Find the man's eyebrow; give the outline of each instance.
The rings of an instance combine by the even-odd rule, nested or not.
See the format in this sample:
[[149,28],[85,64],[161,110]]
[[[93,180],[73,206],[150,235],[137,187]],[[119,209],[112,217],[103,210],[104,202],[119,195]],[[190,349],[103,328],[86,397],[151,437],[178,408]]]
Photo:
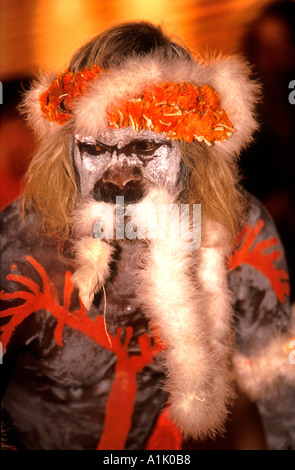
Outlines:
[[122,146],[122,148],[124,148],[128,146],[136,145],[138,143],[143,142],[152,143],[158,146],[164,145],[168,145],[171,146],[171,141],[164,139],[155,138],[151,137],[140,137],[130,140],[129,142]]
[[87,151],[87,147],[90,148],[101,147],[101,150],[97,150],[97,154],[99,154],[107,152],[112,153],[117,150],[118,153],[125,153],[127,156],[134,152],[134,146],[141,143],[153,144],[155,148],[150,150],[150,154],[151,153],[156,150],[163,145],[171,147],[172,145],[171,141],[163,138],[162,139],[157,136],[137,136],[129,140],[126,139],[126,142],[120,142],[120,138],[116,143],[114,138],[113,144],[105,143],[103,139],[99,140],[89,136],[82,136],[76,135],[75,140],[80,152],[84,152],[81,147],[85,146],[85,150]]

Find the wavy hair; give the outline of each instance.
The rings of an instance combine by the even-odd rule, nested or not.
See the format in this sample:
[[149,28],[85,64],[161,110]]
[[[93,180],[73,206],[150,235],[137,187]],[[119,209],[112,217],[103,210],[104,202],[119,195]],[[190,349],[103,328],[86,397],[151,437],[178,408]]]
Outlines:
[[196,142],[181,142],[180,145],[182,159],[188,171],[189,176],[183,198],[186,203],[191,204],[200,204],[202,209],[202,215],[212,221],[222,225],[227,228],[231,243],[235,240],[237,233],[241,228],[246,208],[246,199],[240,182],[241,178],[237,159],[228,161],[221,157],[212,147],[208,148],[207,144]]
[[[71,122],[68,122],[54,139],[49,135],[41,136],[36,152],[27,171],[25,179],[25,186],[22,199],[24,208],[37,211],[42,221],[43,230],[46,235],[54,235],[64,242],[72,236],[71,215],[79,200],[79,185],[71,157],[70,135],[72,135]],[[198,142],[194,143],[180,142],[181,155],[189,173],[189,178],[182,199],[191,204],[202,204],[202,214],[213,220],[227,227],[233,239],[236,234],[243,212],[244,203],[239,181],[239,174],[236,157],[229,159],[219,155],[218,149],[214,145],[209,148],[204,144]],[[107,30],[90,41],[79,49],[72,58],[69,64],[69,70],[75,72],[86,66],[99,65],[105,70],[120,65],[127,57],[144,56],[159,51],[167,59],[181,58],[187,61],[195,61],[186,47],[169,39],[163,32],[161,28],[145,22],[126,23]]]

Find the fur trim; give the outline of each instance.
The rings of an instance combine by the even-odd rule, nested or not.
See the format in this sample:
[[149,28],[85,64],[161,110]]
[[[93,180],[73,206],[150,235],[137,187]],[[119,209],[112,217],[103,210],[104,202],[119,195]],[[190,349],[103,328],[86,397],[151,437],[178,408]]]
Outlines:
[[79,205],[75,211],[72,218],[74,231],[76,239],[73,243],[73,250],[77,268],[73,276],[73,283],[78,288],[80,297],[86,308],[89,309],[93,300],[94,296],[104,285],[110,274],[109,266],[112,260],[112,256],[114,249],[110,244],[101,239],[93,238],[93,226],[96,221],[109,219],[109,215],[113,213],[113,206],[103,203],[98,203],[94,201],[86,201]]
[[76,127],[78,133],[84,135],[96,135],[97,131],[106,126],[106,108],[111,103],[117,105],[141,93],[141,91],[152,86],[167,82],[187,82],[201,86],[206,84],[212,87],[221,96],[221,103],[234,127],[235,131],[231,137],[224,142],[218,142],[218,149],[230,154],[237,153],[251,141],[253,132],[257,129],[257,124],[253,115],[254,107],[260,93],[260,89],[256,82],[249,78],[251,71],[247,63],[237,57],[224,58],[218,57],[210,62],[198,63],[179,59],[169,62],[156,54],[148,57],[132,59],[126,62],[123,66],[105,73],[103,77],[90,85],[89,92],[78,100],[75,107]]
[[109,265],[112,259],[113,247],[101,240],[92,238],[83,238],[75,243],[74,249],[78,268],[75,272],[72,277],[74,285],[78,288],[80,297],[87,310],[89,309],[93,300],[94,296],[104,285],[110,273]]
[[295,306],[293,306],[292,319],[292,323],[290,331],[286,334],[277,335],[270,340],[267,344],[249,356],[237,353],[234,355],[233,362],[237,382],[241,390],[245,392],[253,401],[258,400],[269,396],[269,392],[277,385],[283,383],[295,388],[295,366],[294,362],[295,334]]
[[[231,298],[227,290],[225,260],[223,248],[209,249],[203,248],[200,260],[198,251],[188,250],[183,239],[175,237],[162,239],[151,240],[150,250],[145,261],[145,268],[140,274],[139,294],[142,302],[152,323],[158,327],[160,336],[166,347],[163,358],[167,373],[165,388],[169,392],[170,416],[184,435],[196,438],[202,438],[222,431],[223,424],[228,412],[228,405],[233,395],[231,385],[231,376],[229,358],[231,354],[231,319],[232,315]],[[138,226],[145,219],[148,211],[153,212],[153,205],[148,208],[149,202],[170,204],[174,201],[164,192],[156,192],[149,195],[142,205],[137,206],[135,215]],[[207,276],[212,262],[216,275],[209,279],[209,288]],[[215,299],[208,303],[208,291]],[[215,327],[216,317],[220,316],[217,331]],[[200,271],[200,282],[195,273]]]
[[[145,269],[139,269],[137,292],[146,314],[159,331],[159,335],[166,347],[163,353],[163,359],[166,370],[166,382],[164,386],[169,394],[170,416],[185,436],[201,438],[221,432],[228,412],[228,406],[233,396],[230,357],[232,353],[232,318],[231,297],[227,289],[225,260],[228,253],[224,242],[227,238],[227,234],[220,226],[212,227],[210,223],[210,246],[201,246],[200,250],[189,250],[187,243],[190,234],[181,232],[181,236],[177,236],[173,231],[163,238],[159,237],[161,227],[154,231],[152,238],[147,231],[146,221],[154,220],[156,225],[164,222],[155,216],[155,204],[172,205],[171,217],[178,215],[178,208],[170,194],[165,190],[154,190],[139,204],[131,206],[130,213],[140,238],[148,237],[150,240],[141,257]],[[108,266],[112,256],[112,247],[104,241],[90,238],[90,232],[97,217],[102,217],[105,204],[90,202],[81,208],[81,215],[87,209],[82,219],[77,211],[74,219],[80,238],[84,233],[86,237],[76,242],[75,249],[79,268],[74,275],[74,282],[79,288],[83,302],[88,309],[95,293],[103,284],[109,274]],[[182,219],[180,225],[190,230],[189,223],[183,223]],[[182,217],[189,217],[185,212]]]
[[218,57],[204,67],[207,73],[212,76],[212,86],[220,96],[222,106],[226,111],[234,127],[235,131],[227,141],[223,142],[216,142],[216,150],[230,155],[234,153],[238,154],[242,148],[246,147],[253,139],[253,134],[258,128],[258,124],[255,117],[255,106],[260,99],[261,93],[260,85],[255,81],[250,79],[251,71],[250,65],[242,59],[236,56],[230,57]]
[[[90,84],[87,93],[78,99],[74,105],[74,132],[83,135],[90,135],[95,136],[101,130],[107,128],[106,115],[107,108],[110,104],[119,105],[123,102],[140,94],[144,89],[167,82],[188,82],[198,86],[209,85],[220,95],[221,103],[234,127],[235,131],[225,142],[215,142],[216,149],[225,155],[231,155],[237,153],[251,141],[253,132],[258,128],[254,116],[254,106],[259,96],[260,89],[256,82],[249,78],[251,71],[247,63],[237,57],[224,58],[218,57],[210,61],[198,63],[184,59],[167,60],[157,53],[144,57],[138,57],[130,59],[117,68],[106,71],[96,80]],[[45,135],[49,131],[61,132],[62,126],[45,120],[40,111],[39,96],[49,85],[51,79],[56,77],[43,75],[25,98],[23,106],[29,116],[28,120],[39,135]]]
[[56,79],[57,73],[50,71],[43,71],[39,76],[39,78],[34,81],[30,90],[25,93],[24,98],[19,108],[20,112],[27,118],[28,125],[33,129],[37,137],[40,138],[50,135],[54,136],[62,130],[61,127],[52,122],[47,121],[44,117],[41,110],[39,98],[41,94],[47,90],[52,80]]
[[89,200],[85,200],[77,206],[72,216],[73,229],[75,234],[76,238],[87,237],[93,238],[93,229],[94,225],[97,221],[101,221],[107,231],[105,233],[105,239],[113,239],[113,231],[114,223],[113,214],[115,206],[114,205],[102,202],[97,202],[91,199]]

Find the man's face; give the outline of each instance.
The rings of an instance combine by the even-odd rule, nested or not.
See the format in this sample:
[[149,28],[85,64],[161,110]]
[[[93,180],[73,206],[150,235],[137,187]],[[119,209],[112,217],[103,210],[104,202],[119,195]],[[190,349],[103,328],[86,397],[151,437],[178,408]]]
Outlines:
[[178,143],[168,139],[163,135],[159,135],[151,131],[144,131],[136,132],[130,128],[108,130],[101,132],[97,137],[75,135],[74,140],[74,162],[80,178],[80,189],[83,198],[91,197],[98,201],[116,203],[116,196],[124,196],[125,203],[136,203],[153,187],[164,186],[169,190],[176,190],[180,167],[180,153]]

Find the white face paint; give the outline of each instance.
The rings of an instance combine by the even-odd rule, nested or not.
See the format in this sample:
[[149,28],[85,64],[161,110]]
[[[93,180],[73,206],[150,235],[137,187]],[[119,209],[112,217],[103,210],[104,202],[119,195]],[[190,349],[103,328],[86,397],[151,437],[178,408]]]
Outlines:
[[105,130],[94,137],[76,135],[74,139],[74,160],[80,179],[80,188],[82,197],[93,197],[97,200],[114,201],[116,195],[124,195],[131,202],[135,202],[142,197],[151,188],[157,186],[163,186],[171,190],[175,190],[179,176],[180,166],[180,157],[179,144],[163,136],[147,130],[136,132],[131,128]]

